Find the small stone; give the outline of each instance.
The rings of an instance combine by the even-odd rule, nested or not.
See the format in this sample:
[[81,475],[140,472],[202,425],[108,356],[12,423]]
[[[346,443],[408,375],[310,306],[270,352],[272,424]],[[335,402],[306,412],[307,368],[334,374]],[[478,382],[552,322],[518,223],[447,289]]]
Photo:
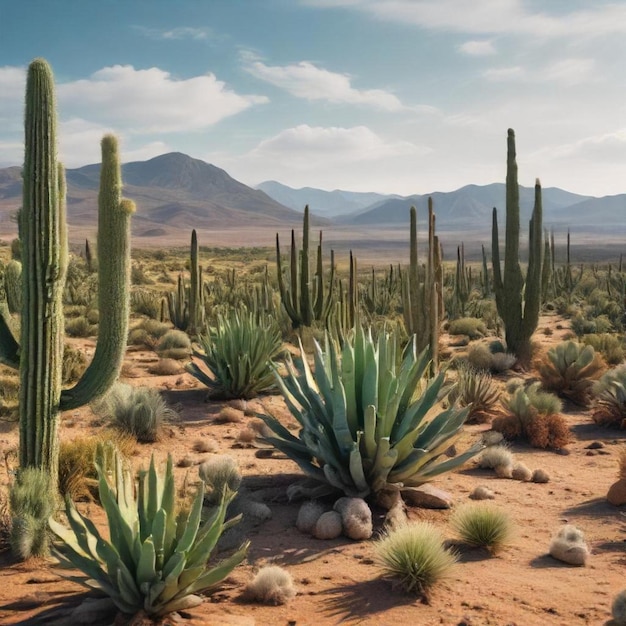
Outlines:
[[335,511],[329,511],[322,514],[317,521],[312,535],[317,538],[326,540],[330,539],[334,539],[338,537],[342,534],[343,529],[341,515]]
[[585,449],[591,450],[595,450],[600,449],[604,447],[604,443],[599,441],[594,441],[585,447]]
[[626,480],[621,479],[616,482],[612,484],[608,491],[607,496],[607,501],[611,504],[615,506],[620,506],[626,503]]
[[451,494],[428,483],[416,487],[406,488],[402,490],[402,496],[407,505],[423,508],[434,509],[446,509],[451,507],[453,502]]

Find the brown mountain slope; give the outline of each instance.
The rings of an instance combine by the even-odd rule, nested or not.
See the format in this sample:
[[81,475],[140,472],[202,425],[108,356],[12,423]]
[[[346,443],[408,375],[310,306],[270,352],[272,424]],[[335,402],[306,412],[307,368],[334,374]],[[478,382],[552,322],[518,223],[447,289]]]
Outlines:
[[[224,228],[259,226],[278,227],[287,224],[297,226],[302,220],[301,214],[280,204],[261,191],[252,189],[230,177],[224,170],[180,153],[169,153],[146,161],[128,163],[123,166],[124,195],[137,202],[138,212],[132,228],[135,236],[148,236],[152,233],[170,233],[177,230]],[[92,228],[97,222],[97,195],[100,165],[89,165],[80,168],[67,170],[68,197],[67,202],[69,223],[75,227]],[[21,206],[21,167],[11,167],[0,170],[0,225],[10,224],[10,217]]]

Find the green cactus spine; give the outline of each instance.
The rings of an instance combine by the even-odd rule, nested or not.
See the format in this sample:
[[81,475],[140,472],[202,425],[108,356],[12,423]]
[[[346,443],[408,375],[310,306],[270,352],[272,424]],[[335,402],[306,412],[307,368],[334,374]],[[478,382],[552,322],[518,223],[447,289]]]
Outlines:
[[20,346],[6,334],[6,325],[0,324],[2,360],[20,366],[20,466],[44,468],[55,482],[58,463],[58,422],[60,412],[86,404],[106,391],[118,375],[126,345],[129,305],[130,259],[130,215],[134,209],[134,203],[121,199],[121,181],[117,142],[111,135],[102,140],[102,163],[99,202],[99,223],[98,244],[100,327],[96,352],[84,375],[73,388],[61,391],[61,378],[64,341],[62,299],[67,269],[67,235],[65,215],[65,181],[63,169],[57,162],[56,139],[56,111],[52,71],[46,61],[38,58],[29,65],[26,93],[23,205],[19,223],[22,246],[23,279]]
[[497,210],[493,209],[492,230],[492,255],[494,287],[498,312],[504,324],[507,348],[523,362],[527,362],[531,355],[530,339],[537,326],[541,299],[542,237],[542,206],[540,181],[536,180],[535,191],[535,203],[529,226],[529,259],[526,277],[522,274],[519,259],[520,211],[514,130],[509,129],[507,143],[506,210],[506,220],[504,272],[502,275],[500,264]]

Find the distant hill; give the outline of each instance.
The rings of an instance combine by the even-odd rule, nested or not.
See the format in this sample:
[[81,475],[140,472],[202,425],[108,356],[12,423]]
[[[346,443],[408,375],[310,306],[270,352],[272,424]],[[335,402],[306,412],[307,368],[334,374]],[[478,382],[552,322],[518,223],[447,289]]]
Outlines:
[[[337,219],[339,223],[356,225],[360,226],[402,224],[408,223],[408,209],[413,205],[418,209],[418,220],[425,220],[427,213],[428,197],[432,197],[437,221],[438,230],[462,229],[472,231],[490,229],[493,206],[497,208],[502,218],[505,213],[505,186],[502,182],[484,186],[468,185],[452,192],[436,192],[429,194],[390,198],[383,200],[368,208]],[[584,201],[592,204],[600,200],[572,193],[556,188],[547,188],[542,190],[542,200],[544,216],[544,224],[547,228],[553,223],[562,223],[570,207]],[[534,202],[534,188],[520,187],[521,220],[526,221],[530,218]],[[581,213],[580,218],[585,216]]]
[[[133,222],[133,234],[140,236],[148,236],[176,229],[203,229],[261,225],[268,226],[300,225],[302,219],[301,214],[281,204],[261,191],[253,189],[233,179],[224,170],[180,153],[170,153],[145,161],[123,164],[124,195],[138,203],[138,212]],[[95,225],[96,219],[100,164],[66,170],[68,221],[75,226]],[[21,204],[21,167],[11,167],[0,170],[0,211],[14,213]]]
[[347,215],[371,206],[379,202],[396,196],[380,194],[372,192],[353,192],[340,190],[328,191],[307,187],[296,189],[287,186],[275,181],[267,181],[255,186],[271,197],[285,206],[302,212],[307,204],[313,214],[330,218],[335,218],[340,216]]

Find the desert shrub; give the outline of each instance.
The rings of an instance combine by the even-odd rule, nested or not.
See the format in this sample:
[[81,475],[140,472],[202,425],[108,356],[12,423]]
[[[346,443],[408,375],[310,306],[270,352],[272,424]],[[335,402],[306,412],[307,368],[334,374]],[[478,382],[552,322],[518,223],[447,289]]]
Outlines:
[[193,355],[205,366],[209,374],[195,362],[188,364],[187,371],[209,388],[210,397],[227,399],[236,398],[249,399],[274,387],[275,383],[272,363],[282,353],[282,340],[280,331],[274,319],[268,316],[257,317],[254,313],[243,310],[232,310],[228,315],[218,317],[216,329],[207,329],[207,333],[199,339],[203,352],[194,351]]
[[466,423],[484,423],[489,421],[494,408],[498,402],[500,395],[500,390],[488,373],[476,370],[470,366],[462,364],[457,371],[458,377],[456,385],[449,394],[449,402],[456,402],[462,407],[469,407]]
[[86,316],[82,315],[74,318],[65,319],[65,333],[71,337],[84,338],[93,336],[97,334],[97,325],[90,323]]
[[248,600],[271,605],[282,605],[295,596],[296,592],[291,575],[284,569],[275,565],[269,565],[261,568],[256,574],[252,581],[248,583],[244,595]]
[[103,591],[123,613],[133,615],[142,610],[151,618],[159,617],[183,608],[191,608],[202,603],[203,598],[197,594],[209,590],[219,583],[245,558],[248,542],[215,567],[208,562],[221,535],[234,521],[225,522],[226,510],[235,493],[225,493],[208,519],[202,523],[203,489],[199,489],[189,509],[177,502],[171,456],[168,460],[164,476],[158,476],[153,457],[148,471],[140,472],[137,498],[134,477],[116,456],[111,485],[103,467],[98,464],[99,496],[107,515],[109,529],[102,536],[93,522],[79,513],[70,499],[66,500],[66,514],[70,522],[71,530],[50,518],[50,527],[60,540],[55,547],[55,554],[63,566],[73,566],[85,575],[78,581]]
[[146,273],[141,263],[133,263],[131,269],[131,285],[150,285],[154,284],[154,280],[151,279]]
[[560,396],[582,406],[587,406],[591,399],[594,381],[599,378],[605,369],[604,363],[591,345],[583,345],[571,340],[559,344],[548,350],[545,358],[539,365],[539,372],[543,387],[547,390],[555,392]]
[[100,449],[100,456],[104,459],[110,452],[105,451],[105,447],[112,447],[119,452],[123,459],[127,459],[133,454],[136,443],[135,439],[129,435],[112,431],[103,433],[94,437],[80,437],[70,441],[61,441],[59,451],[59,470],[58,478],[60,495],[70,497],[73,501],[82,500],[87,500],[91,501],[97,498],[98,485],[97,481],[96,462],[97,453]]
[[146,387],[135,387],[122,383],[116,383],[104,397],[94,405],[94,412],[100,417],[109,421],[114,426],[122,431],[132,435],[141,443],[151,443],[158,440],[160,430],[164,423],[177,417],[177,412],[169,408],[157,389]]
[[626,590],[621,590],[614,598],[611,607],[611,613],[615,626],[626,626]]
[[507,511],[491,504],[485,503],[467,503],[455,509],[450,520],[451,525],[455,531],[464,542],[472,546],[488,548],[493,553],[497,552],[511,539],[513,527],[511,517]]
[[192,350],[191,345],[191,341],[189,337],[184,331],[176,329],[170,329],[160,339],[155,349],[161,358],[182,359],[189,359]]
[[427,596],[430,588],[438,581],[448,576],[457,559],[456,555],[444,547],[442,536],[435,526],[427,522],[408,523],[390,531],[375,543],[375,552],[377,564],[383,569],[383,575],[397,581],[407,592]]
[[466,335],[470,337],[470,339],[475,339],[483,337],[487,334],[487,329],[483,321],[480,319],[472,317],[464,317],[450,321],[448,331],[450,335]]
[[83,352],[66,344],[64,348],[62,366],[62,382],[65,386],[76,381],[81,377],[87,366],[87,362]]
[[526,388],[522,387],[517,388],[509,398],[502,401],[506,413],[494,419],[492,423],[493,429],[501,432],[507,440],[523,439],[529,442],[532,447],[542,448],[561,449],[568,443],[571,437],[569,429],[563,416],[559,413],[562,407],[560,400],[555,395],[540,390],[540,383],[536,382]]
[[11,422],[17,421],[19,417],[19,390],[20,382],[19,377],[14,370],[7,369],[0,374],[0,419]]
[[10,489],[11,530],[9,539],[12,552],[17,558],[25,560],[31,557],[43,557],[49,554],[50,539],[48,529],[48,519],[54,511],[56,506],[56,499],[51,490],[51,479],[45,471],[35,467],[29,467],[20,469]]
[[626,426],[626,364],[608,370],[593,386],[593,394],[595,398],[594,409],[592,416],[594,421],[598,424],[608,426],[623,428]]
[[485,469],[495,469],[498,467],[513,467],[514,462],[514,458],[513,454],[507,446],[502,445],[487,446],[478,459],[478,467]]
[[608,365],[616,366],[623,362],[625,357],[623,341],[617,335],[607,333],[601,334],[590,334],[581,336],[581,341],[586,345],[591,345],[596,352],[600,353]]
[[489,346],[484,344],[478,344],[470,347],[467,356],[467,361],[474,369],[482,371],[498,373],[508,370],[514,365],[517,359],[514,355],[505,352],[500,341],[492,342]]
[[160,358],[155,364],[150,366],[148,370],[150,373],[158,376],[168,376],[180,374],[184,371],[183,367],[177,360],[170,358]]
[[199,467],[199,475],[206,487],[205,498],[209,504],[216,504],[220,500],[225,489],[232,491],[237,491],[241,483],[242,477],[239,467],[235,459],[228,455],[218,455],[202,463]]
[[294,361],[288,357],[286,378],[276,377],[291,413],[301,427],[296,437],[270,414],[261,416],[275,435],[266,439],[297,463],[304,472],[318,484],[320,492],[341,491],[345,496],[364,497],[385,489],[388,484],[419,485],[440,474],[458,467],[479,452],[482,446],[478,444],[452,458],[441,461],[441,456],[465,423],[466,411],[453,406],[442,412],[433,411],[444,382],[444,373],[427,380],[428,357],[425,350],[418,356],[414,337],[405,349],[402,363],[398,364],[395,335],[381,331],[376,342],[370,333],[358,326],[346,336],[342,349],[327,334],[323,348],[316,343],[313,372],[301,344],[301,356]]
[[162,307],[162,296],[158,293],[145,289],[134,289],[131,293],[131,310],[135,313],[141,315],[146,315],[148,318],[156,320],[160,318]]
[[483,371],[491,371],[492,354],[487,345],[482,343],[471,346],[468,351],[467,358],[468,362],[473,369]]

